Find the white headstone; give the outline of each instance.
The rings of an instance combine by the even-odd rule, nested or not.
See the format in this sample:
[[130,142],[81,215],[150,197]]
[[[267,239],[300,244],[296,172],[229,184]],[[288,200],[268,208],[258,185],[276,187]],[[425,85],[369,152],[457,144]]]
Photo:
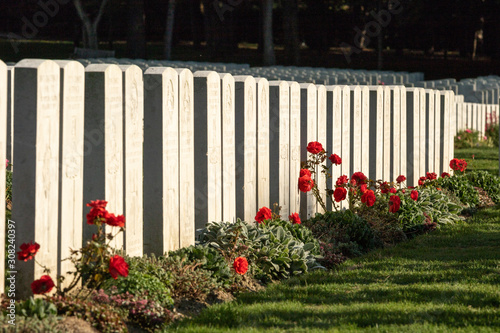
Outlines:
[[[56,277],[58,258],[58,210],[53,207],[58,207],[59,147],[60,69],[56,63],[50,60],[26,59],[16,64],[14,94],[14,137],[23,139],[14,141],[15,161],[15,171],[13,175],[13,203],[12,220],[16,222],[16,244],[17,250],[22,243],[36,242],[41,246],[35,260],[51,270],[51,276],[54,281]],[[36,265],[34,259],[26,262],[16,261],[16,297],[24,299],[31,295],[30,283],[44,275],[44,270],[40,265]]]
[[428,144],[432,144],[434,148],[434,167],[428,170],[428,172],[433,172],[438,173],[441,168],[442,150],[441,143],[442,135],[441,120],[442,114],[441,116],[442,110],[441,99],[442,93],[438,90],[434,90],[435,95],[434,126],[434,140]]
[[256,149],[257,145],[256,138],[256,86],[255,79],[250,76],[235,76],[235,96],[236,112],[235,116],[236,168],[236,215],[246,221],[253,221],[253,220],[258,209],[256,201],[257,192],[256,191],[257,178]]
[[407,122],[406,127],[406,131],[407,167],[407,186],[414,186],[418,185],[418,180],[424,171],[420,171],[420,93],[426,94],[422,88],[406,88],[406,116]]
[[[326,150],[327,145],[327,96],[326,87],[323,85],[317,85],[317,105],[318,109],[317,116],[317,141],[322,143]],[[318,169],[318,189],[324,203],[327,204],[326,193],[326,182],[327,178],[325,173],[321,172],[322,168]],[[323,210],[318,203],[317,206],[317,212],[323,212]],[[326,159],[322,164],[324,166],[328,165]],[[301,122],[305,121],[301,117]],[[327,150],[331,154],[332,154],[331,150]],[[303,146],[301,149],[305,149]]]
[[163,254],[167,251],[179,249],[179,163],[178,159],[179,151],[178,119],[179,115],[178,100],[178,75],[174,69],[165,67],[151,67],[145,71],[144,76],[144,160],[143,164],[144,170],[144,227],[143,232],[144,253],[153,253],[159,255]]
[[383,177],[383,154],[384,148],[382,143],[384,134],[383,130],[384,110],[384,88],[381,86],[370,86],[370,101],[369,134],[370,139],[369,152],[369,173],[366,175],[373,180],[381,180]]
[[[341,169],[341,175],[347,175],[348,178],[350,178],[353,172],[351,167],[350,158],[351,154],[350,133],[350,88],[347,86],[343,86],[341,92],[342,101],[341,104],[341,131],[342,135],[341,142],[341,155],[342,160]],[[341,204],[342,208],[348,208],[347,198]]]
[[269,194],[269,83],[267,79],[263,78],[256,78],[256,84],[257,118],[257,208],[270,207]]
[[269,81],[269,144],[270,196],[270,204],[278,203],[281,208],[280,215],[284,218],[289,216],[290,198],[289,193],[291,188],[298,189],[298,178],[290,184],[289,142],[290,128],[289,130],[290,112],[290,87],[287,81]]
[[370,89],[366,86],[361,86],[361,95],[362,99],[361,112],[361,150],[361,170],[364,174],[368,176],[370,169],[370,131]]
[[[59,178],[60,186],[59,203],[60,211],[58,223],[60,234],[59,242],[60,260],[71,257],[71,250],[82,248],[82,225],[83,201],[84,131],[85,71],[83,65],[75,61],[55,61],[60,68],[60,147],[60,159]],[[58,262],[58,273],[62,275],[76,270],[70,259]],[[68,275],[61,285],[66,288],[71,283],[72,279]]]
[[194,73],[194,113],[195,151],[194,164],[196,165],[195,172],[195,225],[197,229],[204,228],[208,222],[219,221],[222,219],[222,192],[221,173],[222,169],[221,158],[221,124],[220,77],[216,72],[208,71],[199,71]]
[[383,129],[383,166],[382,179],[385,181],[390,181],[391,177],[391,114],[391,110],[392,106],[391,99],[391,88],[388,86],[384,86],[384,106]]
[[222,128],[222,154],[222,220],[232,222],[236,221],[236,183],[235,154],[236,154],[235,141],[235,81],[232,75],[224,73],[225,74],[219,74],[221,82],[221,104],[222,120],[221,124]]
[[452,119],[450,113],[451,105],[451,101],[453,92],[449,91],[443,91],[441,95],[441,106],[440,139],[441,163],[438,170],[434,170],[439,176],[443,171],[449,172],[450,152],[450,141],[453,137],[451,131],[451,127],[450,123]]
[[125,207],[124,212],[127,223],[126,222],[124,248],[128,256],[142,256],[143,252],[143,154],[144,132],[144,93],[143,72],[137,65],[122,65],[118,67],[122,70],[123,100],[123,114],[124,126],[123,139],[124,155],[123,159],[124,163],[124,187],[123,198]]
[[401,110],[399,131],[400,129],[400,141],[401,139],[400,148],[400,174],[406,176],[408,171],[407,168],[407,136],[406,128],[407,126],[407,109],[406,111],[407,104],[407,100],[406,87],[400,85],[401,96],[401,100],[400,104]]
[[6,103],[7,121],[7,140],[6,144],[7,146],[6,157],[9,161],[13,161],[13,148],[14,144],[13,139],[13,127],[14,91],[14,74],[15,66],[7,66],[7,78],[6,97],[7,105]]
[[[342,164],[346,163],[342,154],[342,129],[341,131],[342,116],[341,112],[342,108],[342,86],[327,86],[327,140],[327,146],[326,150],[334,154],[339,155],[342,159]],[[333,189],[336,181],[341,176],[342,167],[333,165],[330,170],[331,174],[331,179],[328,180],[328,188]],[[331,210],[332,208],[330,202],[328,202],[327,209]]]
[[[434,137],[436,132],[434,128],[435,117],[434,113],[435,103],[435,95],[434,90],[426,89],[425,92],[426,97],[425,114],[426,123],[425,124],[425,151],[426,155],[425,159],[426,161],[425,168],[424,172],[434,172],[435,166],[435,147]],[[423,172],[421,176],[426,176]]]
[[350,151],[351,155],[350,157],[351,167],[352,172],[356,172],[361,171],[361,166],[362,150],[361,146],[362,128],[362,101],[361,90],[360,86],[351,86],[350,89],[350,137],[351,135],[350,142],[351,147]]
[[391,155],[391,168],[390,177],[387,181],[395,182],[395,180],[401,173],[401,106],[401,95],[402,93],[399,86],[390,86],[391,92],[391,141],[389,146]]
[[[318,141],[317,132],[317,127],[318,123],[317,118],[317,89],[315,85],[310,83],[302,83],[300,86],[300,93],[301,115],[302,123],[300,136],[301,140],[300,144],[303,149],[301,149],[301,161],[306,161],[310,155],[307,151],[307,146],[309,142]],[[317,210],[317,204],[316,199],[312,191],[306,192],[308,193],[301,192],[301,208],[300,206],[301,219],[308,219],[314,216]],[[316,168],[314,178],[316,184],[318,181],[318,173],[322,169]],[[327,144],[324,142],[319,142],[322,144]],[[292,177],[290,181],[294,181]]]
[[[8,75],[7,67],[0,59],[0,162],[4,162],[7,157],[8,127],[10,127],[10,123],[8,119],[7,101],[9,92],[7,79]],[[5,201],[4,204],[0,205],[0,230],[3,232],[0,232],[0,258],[5,258],[5,241],[6,237],[5,232]],[[5,175],[0,178],[0,197],[5,198],[6,186],[6,182]],[[0,276],[5,277],[5,260],[0,260]],[[5,278],[2,278],[0,282],[0,293],[5,293]],[[4,175],[6,170],[5,163],[0,163],[0,175]]]
[[289,82],[290,90],[290,151],[289,164],[290,172],[290,204],[289,213],[299,213],[300,209],[300,191],[292,186],[293,182],[297,182],[300,174],[301,160],[301,143],[300,139],[301,123],[301,116],[300,85],[296,82]]
[[187,69],[175,69],[178,75],[179,105],[179,177],[178,181],[179,191],[179,211],[180,225],[179,230],[180,236],[179,244],[180,248],[194,245],[195,239],[195,180],[194,147],[194,90],[193,73]]
[[[123,110],[122,93],[122,72],[117,65],[93,64],[86,67],[85,80],[85,119],[84,174],[84,194],[83,198],[84,204],[94,200],[108,200],[107,210],[116,215],[123,215],[123,127],[122,114]],[[85,223],[83,229],[83,243],[92,238],[92,234],[96,231],[95,226],[90,226]],[[113,246],[119,248],[123,247],[123,235],[121,234],[113,240]],[[116,233],[117,227],[106,226],[106,232]],[[85,207],[84,216],[88,213],[89,208]]]

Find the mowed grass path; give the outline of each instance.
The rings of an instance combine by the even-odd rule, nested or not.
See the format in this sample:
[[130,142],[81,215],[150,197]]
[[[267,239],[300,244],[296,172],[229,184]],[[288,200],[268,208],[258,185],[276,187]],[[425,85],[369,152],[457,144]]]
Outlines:
[[[461,159],[465,159],[469,165],[468,164],[468,169],[477,170],[482,170],[487,171],[497,176],[499,175],[499,148],[497,147],[488,148],[484,147],[479,148],[469,148],[455,149],[455,157]],[[471,158],[474,154],[474,159]]]
[[443,227],[439,230],[391,248],[375,251],[363,257],[348,261],[335,272],[317,272],[270,286],[264,292],[240,295],[236,301],[211,307],[192,320],[186,320],[168,330],[183,332],[308,332],[330,331],[395,332],[500,332],[500,206],[481,211],[463,223]]

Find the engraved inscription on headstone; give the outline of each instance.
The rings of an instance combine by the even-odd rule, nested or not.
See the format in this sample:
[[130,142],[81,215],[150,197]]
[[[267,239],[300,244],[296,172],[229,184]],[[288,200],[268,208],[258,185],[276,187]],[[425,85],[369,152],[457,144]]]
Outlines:
[[[301,119],[300,110],[301,106],[300,101],[301,97],[300,86],[297,82],[289,82],[290,90],[290,152],[289,160],[290,176],[290,202],[289,213],[299,213],[300,209],[300,193],[296,188],[292,187],[293,182],[297,182],[300,174],[301,149],[300,134]],[[315,100],[316,98],[316,92],[314,86],[314,92],[311,93],[311,98]]]
[[[322,143],[326,150],[327,140],[327,108],[326,87],[323,85],[317,85],[317,105],[318,109],[317,116],[317,128],[318,142]],[[321,172],[322,168],[320,167],[318,171],[318,189],[324,203],[328,202],[327,201],[326,196],[326,184],[327,178],[325,173]],[[317,203],[317,212],[323,212],[323,209]],[[327,165],[326,159],[322,164],[323,166]],[[305,149],[303,146],[301,149]],[[303,117],[301,120],[303,121]]]
[[257,98],[256,96],[257,110],[256,112],[257,116],[257,207],[260,208],[264,206],[267,207],[271,207],[269,199],[269,82],[264,78],[256,78],[256,84]]

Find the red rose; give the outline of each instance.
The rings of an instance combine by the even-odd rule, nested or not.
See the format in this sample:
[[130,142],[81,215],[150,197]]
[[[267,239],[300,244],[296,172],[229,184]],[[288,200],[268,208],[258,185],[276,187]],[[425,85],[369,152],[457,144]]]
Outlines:
[[352,178],[355,182],[356,183],[352,185],[358,185],[365,184],[367,180],[367,177],[361,172],[356,172],[352,175],[351,180]]
[[360,186],[360,192],[363,194],[368,190],[367,185],[368,184],[364,184]]
[[341,157],[340,157],[336,154],[332,154],[329,158],[329,160],[333,163],[331,164],[339,165],[343,162],[342,161]]
[[107,222],[106,221],[110,214],[108,212],[105,208],[107,204],[107,201],[101,200],[96,200],[86,204],[88,207],[92,207],[89,213],[86,215],[87,219],[87,224],[91,224],[89,225],[95,224],[96,220],[103,222]]
[[390,193],[395,194],[397,191],[397,189],[393,187],[391,187],[389,191]]
[[323,151],[323,147],[322,147],[321,143],[320,143],[316,141],[312,141],[311,143],[310,141],[307,147],[307,151],[312,154],[317,154]]
[[401,201],[400,197],[396,195],[392,195],[389,200],[390,200],[390,204],[389,211],[393,213],[396,213],[400,208]]
[[388,193],[391,187],[390,186],[388,182],[384,181],[380,186],[381,192],[383,194]]
[[124,227],[125,221],[125,217],[122,215],[115,216],[114,214],[109,214],[109,215],[106,220],[106,223],[111,226],[120,227],[120,228]]
[[418,193],[419,195],[418,191],[414,190],[412,190],[410,195],[411,199],[414,199],[412,200],[417,201],[418,199]]
[[333,193],[334,199],[337,202],[339,202],[345,199],[347,194],[347,190],[345,188],[341,187],[337,187]]
[[460,160],[459,163],[459,169],[462,173],[463,172],[466,170],[467,166],[467,162],[464,160]]
[[373,190],[367,190],[361,197],[361,202],[366,204],[369,207],[373,206],[376,201],[376,198]]
[[272,212],[269,208],[265,207],[262,207],[257,213],[255,217],[255,221],[259,222],[257,223],[261,223],[265,220],[270,220],[272,217]]
[[292,223],[293,224],[301,224],[301,221],[298,213],[294,213],[290,215],[289,214],[289,219]]
[[306,176],[311,177],[311,171],[307,169],[302,169],[301,168],[299,177],[301,177]]
[[450,177],[450,174],[445,172],[444,171],[441,175],[441,179],[442,178]]
[[401,183],[405,181],[406,179],[407,178],[403,175],[401,175],[396,178],[397,183]]
[[427,172],[426,175],[426,179],[431,180],[433,180],[437,179],[437,174],[434,172],[431,173]]
[[336,182],[336,186],[343,186],[343,185],[348,183],[348,179],[346,175],[343,175],[339,177]]
[[31,289],[34,295],[35,294],[44,294],[50,292],[55,285],[53,281],[50,276],[46,275],[44,275],[38,280],[36,280],[31,283]]
[[403,189],[400,191],[404,194],[406,191],[407,190]]
[[314,184],[314,182],[311,178],[311,177],[306,175],[299,178],[299,184],[298,184],[300,191],[304,192],[308,192],[309,191],[313,188]]
[[110,258],[109,265],[109,272],[114,279],[117,279],[118,275],[125,277],[129,276],[128,275],[128,270],[129,266],[128,265],[122,257],[118,255],[114,255],[114,256]]
[[21,251],[18,252],[18,260],[24,260],[25,262],[32,259],[36,254],[41,246],[39,244],[35,242],[34,245],[32,241],[29,242],[31,243],[23,243],[20,247]]
[[94,200],[96,201],[91,201],[91,202],[86,204],[86,206],[94,208],[100,208],[104,209],[106,206],[108,202],[104,200]]
[[420,186],[424,185],[424,184],[427,179],[425,176],[423,176],[419,178],[418,185]]
[[460,161],[456,158],[455,158],[450,161],[450,167],[451,169],[457,171],[455,170],[459,170],[459,166],[458,161]]
[[236,273],[241,275],[245,274],[248,270],[248,262],[246,258],[242,257],[238,257],[234,260],[233,265],[233,267]]

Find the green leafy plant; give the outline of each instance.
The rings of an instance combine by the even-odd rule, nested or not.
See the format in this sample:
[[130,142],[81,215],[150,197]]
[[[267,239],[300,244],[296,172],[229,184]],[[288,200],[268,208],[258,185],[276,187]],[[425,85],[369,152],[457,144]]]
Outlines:
[[464,219],[458,215],[462,210],[462,206],[456,203],[447,195],[442,191],[432,187],[427,187],[419,189],[419,195],[418,204],[427,215],[432,222],[436,222],[438,224],[446,224],[458,222]]
[[26,317],[36,317],[39,319],[44,319],[49,316],[57,315],[57,309],[54,304],[50,303],[43,299],[39,298],[35,299],[31,297],[26,300],[22,301],[16,305],[16,314]]
[[486,128],[485,135],[489,144],[489,147],[491,143],[492,148],[493,147],[495,146],[498,147],[499,145],[499,124],[494,124],[496,125],[487,125]]
[[446,189],[452,192],[460,201],[464,205],[472,207],[476,206],[479,202],[479,196],[477,192],[471,182],[468,176],[464,174],[456,174],[450,177],[439,178],[437,181],[438,188],[439,187]]
[[484,144],[483,138],[480,138],[480,134],[479,131],[474,130],[470,129],[466,129],[458,132],[455,137],[455,148],[459,149],[462,148],[470,148],[477,147]]
[[467,174],[467,178],[473,186],[479,187],[486,191],[495,204],[500,204],[500,178],[489,173],[485,171],[473,171],[468,173]]

